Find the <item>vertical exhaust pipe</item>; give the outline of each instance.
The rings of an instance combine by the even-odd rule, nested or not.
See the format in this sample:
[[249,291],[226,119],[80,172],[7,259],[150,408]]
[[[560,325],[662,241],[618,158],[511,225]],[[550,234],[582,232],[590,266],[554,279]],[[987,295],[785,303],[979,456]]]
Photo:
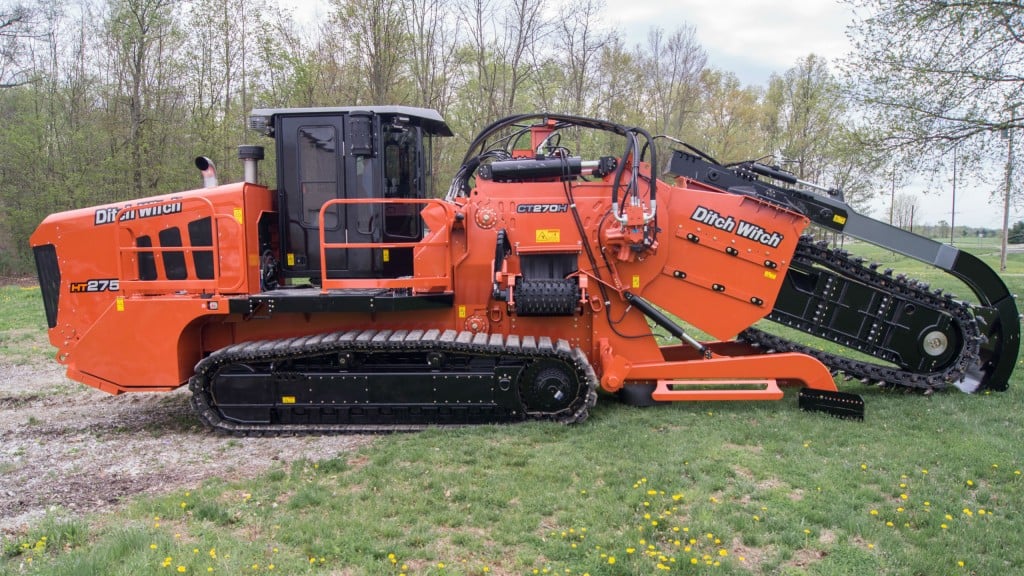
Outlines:
[[264,148],[260,146],[243,145],[238,147],[238,159],[243,161],[244,171],[244,182],[258,185],[258,162],[264,159]]
[[204,156],[195,157],[195,165],[200,171],[203,178],[203,185],[207,188],[218,186],[218,183],[215,166],[212,160]]

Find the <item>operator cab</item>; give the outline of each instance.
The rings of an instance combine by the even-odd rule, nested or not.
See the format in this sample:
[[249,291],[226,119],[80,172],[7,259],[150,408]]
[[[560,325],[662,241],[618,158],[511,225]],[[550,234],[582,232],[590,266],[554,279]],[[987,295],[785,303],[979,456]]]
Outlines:
[[[321,208],[333,199],[431,198],[430,163],[433,137],[454,135],[439,114],[431,109],[397,106],[254,109],[249,117],[249,127],[275,138],[280,247],[280,274],[283,279],[307,278],[317,284],[321,275],[321,249],[320,242]],[[334,203],[322,211],[325,243],[364,243],[415,242],[422,239],[424,231],[419,214],[420,204]],[[345,248],[326,251],[326,273],[328,278],[397,278],[413,274],[412,249]]]

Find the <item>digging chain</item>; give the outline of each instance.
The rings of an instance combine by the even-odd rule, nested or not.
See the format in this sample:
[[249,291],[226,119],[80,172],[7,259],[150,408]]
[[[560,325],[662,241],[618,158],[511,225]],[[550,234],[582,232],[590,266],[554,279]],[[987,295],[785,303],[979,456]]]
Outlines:
[[[852,258],[846,251],[829,249],[826,242],[815,242],[807,236],[801,238],[794,259],[806,265],[816,264],[842,276],[890,293],[897,298],[940,310],[953,318],[961,333],[962,345],[957,356],[942,369],[934,372],[923,373],[852,359],[797,343],[756,328],[748,328],[739,335],[739,339],[773,352],[798,352],[814,357],[830,368],[833,374],[843,373],[847,379],[857,379],[866,384],[888,385],[921,390],[928,392],[943,389],[966,378],[980,363],[979,348],[983,338],[970,305],[938,290],[930,292],[928,286],[900,275],[893,276],[891,270],[880,273],[876,271],[877,263],[866,267],[862,258]],[[813,326],[805,324],[792,327],[813,333]]]

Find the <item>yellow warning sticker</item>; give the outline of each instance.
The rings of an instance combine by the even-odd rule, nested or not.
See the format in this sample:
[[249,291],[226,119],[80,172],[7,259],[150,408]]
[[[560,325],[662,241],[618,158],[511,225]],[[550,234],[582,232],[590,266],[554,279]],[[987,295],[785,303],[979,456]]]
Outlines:
[[383,262],[387,263],[388,262],[390,261],[390,253],[389,249],[383,249]]
[[777,273],[773,271],[767,269],[764,273],[765,278],[772,280],[776,280],[777,278]]
[[296,402],[296,397],[294,396],[283,396],[281,400],[282,405],[283,404],[295,404]]
[[536,243],[560,243],[560,229],[536,229]]
[[833,215],[833,222],[840,225],[844,225],[846,223],[847,219],[846,217],[838,214]]
[[290,267],[295,265],[295,257],[294,253],[288,253],[286,257],[287,263]]
[[116,310],[119,312],[123,312],[125,309],[124,297],[120,296],[119,295],[116,299],[116,304],[115,302]]
[[233,213],[234,218],[238,221],[239,224],[243,224],[244,217],[243,215],[244,213],[242,208],[234,208]]
[[458,308],[458,315],[460,319],[462,319],[466,318],[467,314],[466,307],[465,305],[460,305]]
[[632,278],[632,283],[631,281],[632,288],[639,288],[640,286],[640,276],[638,275],[633,275]]

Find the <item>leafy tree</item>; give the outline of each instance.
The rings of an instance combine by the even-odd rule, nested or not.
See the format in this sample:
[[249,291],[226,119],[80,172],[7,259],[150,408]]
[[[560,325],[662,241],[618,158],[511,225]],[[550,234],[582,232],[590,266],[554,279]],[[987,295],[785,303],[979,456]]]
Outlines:
[[920,207],[919,197],[915,195],[906,193],[901,193],[896,196],[892,208],[892,212],[894,216],[894,220],[893,225],[905,229],[913,230],[914,220],[916,215],[919,211]]
[[21,3],[0,8],[0,88],[8,88],[24,84],[31,75],[32,68],[27,64],[25,55],[27,40],[33,33],[33,12],[31,8]]
[[1024,4],[1018,1],[990,0],[951,2],[944,0],[847,0],[861,16],[852,27],[855,54],[843,64],[853,98],[861,104],[868,119],[878,130],[876,146],[896,151],[919,167],[938,169],[948,162],[955,147],[960,169],[983,182],[992,162],[1007,165],[1006,183],[987,180],[1010,197],[1014,187],[1012,152],[1007,154],[1007,143],[1000,135],[1010,135],[1024,124]]
[[826,60],[811,54],[781,75],[772,75],[765,100],[764,124],[769,150],[778,150],[782,160],[800,178],[811,181],[820,179],[829,159],[829,147],[833,138],[841,130],[846,107],[839,85],[829,71]]
[[992,135],[1008,128],[1020,128],[1024,121],[1011,115],[1011,108],[1024,100],[1024,3],[1001,0],[973,0],[969,2],[950,2],[946,0],[850,0],[851,4],[864,16],[853,25],[855,54],[845,65],[855,95],[885,130],[881,140],[891,146],[904,146],[916,150],[947,150],[953,142],[985,141]]
[[1020,244],[1024,243],[1024,221],[1018,221],[1013,224],[1009,231],[1008,238],[1008,242],[1012,244]]
[[333,20],[337,27],[339,44],[351,57],[351,64],[356,73],[354,77],[363,89],[359,95],[363,103],[381,104],[405,100],[405,92],[401,77],[403,72],[402,64],[407,55],[406,16],[406,6],[399,0],[331,0],[335,10]]
[[700,76],[701,102],[693,127],[692,143],[721,161],[739,161],[760,157],[763,153],[760,120],[762,111],[761,102],[763,91],[754,87],[742,88],[736,74],[712,69],[705,69]]

